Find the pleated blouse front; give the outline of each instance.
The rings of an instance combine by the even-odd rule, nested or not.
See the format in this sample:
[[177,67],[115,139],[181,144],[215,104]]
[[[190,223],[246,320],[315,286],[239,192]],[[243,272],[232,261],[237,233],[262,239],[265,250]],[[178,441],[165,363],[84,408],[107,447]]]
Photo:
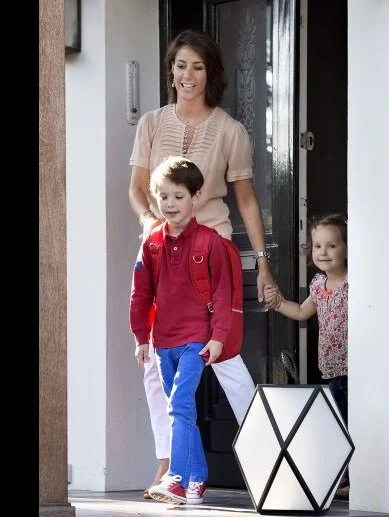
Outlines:
[[[142,116],[138,123],[134,145],[130,161],[131,166],[135,165],[148,169],[151,174],[164,158],[171,156],[183,156],[193,161],[203,173],[204,179],[204,184],[195,214],[198,222],[214,228],[225,237],[230,238],[232,229],[229,217],[229,210],[223,199],[227,193],[227,182],[231,182],[252,177],[252,157],[250,141],[247,131],[241,123],[234,119],[219,107],[215,108],[207,119],[193,128],[193,137],[188,148],[185,141],[188,134],[189,127],[177,117],[174,104],[169,104],[161,108],[147,113]],[[149,199],[153,209],[158,215],[158,210],[154,199]]]

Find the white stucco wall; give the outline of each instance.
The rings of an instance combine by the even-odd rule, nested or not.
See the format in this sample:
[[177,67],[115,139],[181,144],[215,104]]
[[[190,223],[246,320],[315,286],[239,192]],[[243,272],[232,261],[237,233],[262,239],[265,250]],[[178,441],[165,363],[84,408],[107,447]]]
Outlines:
[[389,0],[349,0],[348,5],[348,149],[349,281],[350,285],[349,302],[349,427],[356,449],[350,465],[351,488],[350,495],[350,509],[367,510],[374,512],[389,512],[389,271],[388,267],[389,247],[389,162],[388,155],[389,125]]
[[159,49],[158,0],[109,0],[106,6],[106,104],[107,108],[106,129],[107,266],[107,459],[106,486],[107,490],[143,489],[153,478],[156,465],[154,446],[142,378],[142,372],[136,364],[134,353],[135,347],[133,336],[129,333],[128,306],[132,269],[140,243],[140,226],[130,207],[128,195],[129,181],[129,159],[137,127],[128,124],[126,120],[126,94],[125,65],[127,61],[136,60],[139,64],[140,103],[141,113],[159,107]]
[[67,194],[68,275],[68,463],[72,465],[72,482],[69,488],[101,491],[139,489],[147,485],[153,476],[156,463],[141,374],[133,356],[134,344],[128,332],[128,302],[131,268],[139,243],[139,224],[130,209],[128,198],[129,167],[128,161],[136,129],[126,122],[125,61],[136,58],[140,64],[141,113],[159,106],[159,61],[158,0],[82,0],[82,53],[66,56]]
[[105,490],[104,472],[106,451],[106,291],[107,276],[106,267],[106,167],[105,146],[106,132],[105,85],[104,0],[84,0],[82,4],[82,41],[84,52],[66,57],[66,114],[67,218],[67,248],[68,252],[67,269],[68,394],[68,461],[73,467],[72,473],[75,486],[81,489]]

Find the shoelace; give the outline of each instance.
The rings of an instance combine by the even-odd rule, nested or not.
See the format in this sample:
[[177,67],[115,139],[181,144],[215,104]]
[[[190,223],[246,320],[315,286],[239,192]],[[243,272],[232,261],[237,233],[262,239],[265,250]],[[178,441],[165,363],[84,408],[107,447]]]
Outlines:
[[201,490],[203,483],[201,482],[190,481],[189,483],[188,490],[191,491],[197,492]]
[[182,479],[182,477],[178,475],[171,476],[165,474],[161,479],[161,485],[166,488],[170,486],[171,484],[175,483],[179,483]]

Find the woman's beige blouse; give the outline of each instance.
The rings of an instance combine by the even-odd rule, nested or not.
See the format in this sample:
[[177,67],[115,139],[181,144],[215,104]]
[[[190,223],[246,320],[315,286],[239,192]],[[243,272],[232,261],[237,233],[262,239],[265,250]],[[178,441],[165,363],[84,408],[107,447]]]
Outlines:
[[[220,107],[216,107],[207,119],[195,127],[195,131],[187,153],[183,155],[183,144],[186,125],[177,116],[175,110],[175,104],[169,104],[163,107],[147,113],[142,116],[138,123],[134,145],[130,161],[131,166],[135,165],[148,169],[151,173],[167,156],[184,156],[193,161],[199,167],[204,177],[204,183],[199,200],[196,205],[196,217],[199,223],[215,228],[221,235],[231,239],[232,228],[229,218],[229,210],[223,199],[227,193],[227,182],[252,178],[252,156],[249,136],[243,125],[229,115]],[[159,214],[155,201],[150,199],[150,203],[154,213]]]

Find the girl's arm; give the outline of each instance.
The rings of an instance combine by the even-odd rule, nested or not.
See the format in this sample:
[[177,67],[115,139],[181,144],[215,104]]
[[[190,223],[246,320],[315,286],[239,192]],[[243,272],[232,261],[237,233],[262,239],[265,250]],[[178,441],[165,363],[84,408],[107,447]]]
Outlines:
[[[279,305],[274,308],[277,311],[289,318],[300,321],[304,321],[308,319],[316,313],[316,306],[309,295],[306,299],[301,305],[297,303],[286,299],[281,295]],[[266,286],[264,290],[265,294],[265,303],[269,296],[270,297],[274,296],[276,291],[278,291],[278,287]],[[269,306],[266,304],[267,308]]]
[[[259,251],[266,251],[266,246],[264,226],[259,203],[256,197],[252,181],[251,179],[233,181],[233,185],[239,211],[246,229],[253,249]],[[258,296],[258,301],[263,301],[264,297],[264,288],[265,284],[270,285],[276,285],[271,273],[268,261],[266,257],[257,258],[259,271],[257,280]],[[273,304],[269,299],[269,308],[274,308],[278,302],[276,297]]]

